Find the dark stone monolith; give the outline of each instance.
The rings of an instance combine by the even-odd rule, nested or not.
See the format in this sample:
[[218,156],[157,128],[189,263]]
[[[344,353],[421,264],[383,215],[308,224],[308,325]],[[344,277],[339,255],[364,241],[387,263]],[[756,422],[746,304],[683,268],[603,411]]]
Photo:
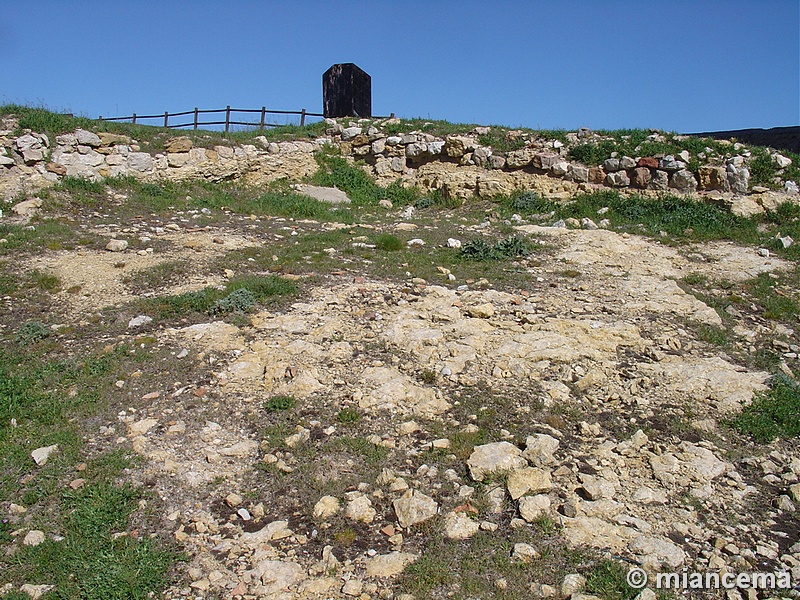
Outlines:
[[365,72],[353,63],[335,64],[323,74],[323,96],[324,114],[326,118],[352,117],[371,117],[371,77]]

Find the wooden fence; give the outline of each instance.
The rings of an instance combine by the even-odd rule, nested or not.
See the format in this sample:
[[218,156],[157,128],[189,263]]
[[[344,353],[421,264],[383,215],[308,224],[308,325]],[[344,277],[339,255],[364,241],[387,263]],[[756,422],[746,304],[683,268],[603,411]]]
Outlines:
[[[138,115],[134,112],[131,116],[123,117],[98,117],[99,120],[110,121],[129,121],[133,124],[139,123],[143,120],[163,119],[163,128],[179,128],[192,127],[195,131],[200,126],[213,126],[224,125],[225,132],[229,132],[231,126],[257,127],[261,129],[268,127],[280,127],[284,124],[266,122],[267,115],[299,115],[300,127],[305,126],[307,117],[323,118],[325,114],[309,112],[304,108],[299,111],[273,110],[267,110],[264,106],[260,109],[235,109],[228,105],[225,109],[207,110],[201,110],[195,107],[193,110],[173,113],[166,112],[154,115]],[[259,121],[232,120],[232,113],[253,114],[259,115]],[[199,116],[211,114],[224,114],[224,120],[201,121]],[[193,117],[190,122],[176,123],[170,123],[170,118],[191,116]],[[371,117],[376,119],[383,118],[394,118],[394,112],[388,117]]]
[[[265,106],[260,109],[236,109],[228,105],[225,109],[207,110],[194,109],[189,111],[151,115],[138,115],[134,112],[131,116],[123,117],[99,117],[99,120],[112,121],[129,121],[134,125],[144,120],[163,119],[163,128],[178,128],[193,127],[196,131],[199,126],[209,126],[224,125],[225,131],[229,132],[231,126],[243,126],[263,128],[268,127],[279,127],[283,124],[266,122],[267,115],[300,115],[300,126],[305,126],[307,117],[324,117],[324,114],[308,112],[305,108],[299,111],[267,110]],[[251,114],[259,115],[259,121],[250,121],[236,120],[232,113]],[[212,114],[224,114],[224,120],[214,120],[206,121],[200,120],[202,115],[210,115]],[[191,116],[193,117],[190,122],[170,123],[170,118]]]

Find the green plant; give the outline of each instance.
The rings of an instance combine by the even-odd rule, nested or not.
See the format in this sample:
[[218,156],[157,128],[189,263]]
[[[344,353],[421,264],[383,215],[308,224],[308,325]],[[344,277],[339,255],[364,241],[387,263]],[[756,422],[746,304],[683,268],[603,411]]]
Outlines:
[[547,213],[553,211],[556,205],[552,202],[541,197],[537,192],[531,191],[526,191],[513,196],[509,200],[509,207],[512,211],[523,214],[542,213]]
[[465,259],[475,261],[498,260],[520,256],[524,256],[531,253],[530,247],[523,239],[516,236],[511,236],[492,245],[482,239],[477,239],[469,241],[462,245],[460,252],[460,256]]
[[626,577],[627,571],[621,564],[609,560],[605,560],[593,566],[586,574],[586,590],[590,593],[598,595],[606,600],[632,600],[638,596],[640,590],[631,587],[627,582]]
[[356,409],[348,408],[343,408],[338,412],[337,417],[337,421],[343,424],[352,424],[356,422],[360,419],[361,415]]
[[256,300],[255,294],[245,287],[242,287],[233,291],[223,298],[216,301],[211,308],[212,313],[248,312],[255,304]]
[[291,396],[278,395],[271,398],[264,403],[264,409],[271,412],[280,411],[285,411],[290,410],[296,406],[296,399]]
[[54,293],[60,289],[61,283],[59,277],[53,274],[35,270],[31,272],[31,278],[35,287],[47,292]]
[[22,344],[25,344],[42,340],[48,337],[53,333],[49,326],[37,321],[28,321],[20,327],[17,336],[17,341]]
[[756,396],[751,403],[743,408],[740,414],[731,420],[729,424],[741,433],[750,436],[760,443],[768,443],[779,437],[790,438],[800,436],[800,384],[782,374],[775,376],[771,388],[768,392]]
[[777,167],[773,161],[771,156],[764,148],[758,148],[753,151],[753,155],[747,164],[751,177],[751,184],[759,185],[772,186],[772,179],[776,176],[778,171]]
[[375,239],[375,244],[378,249],[385,251],[397,251],[404,248],[403,242],[395,236],[391,234],[379,234]]
[[420,373],[419,377],[422,382],[430,385],[436,383],[437,379],[437,374],[435,370],[429,369],[423,369]]

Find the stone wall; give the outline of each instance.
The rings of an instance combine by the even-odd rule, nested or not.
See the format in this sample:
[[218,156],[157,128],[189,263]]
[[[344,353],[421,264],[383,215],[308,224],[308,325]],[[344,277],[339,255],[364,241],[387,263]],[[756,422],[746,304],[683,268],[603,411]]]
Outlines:
[[[480,126],[465,134],[438,137],[422,131],[392,135],[392,127],[400,123],[396,120],[329,121],[326,135],[313,141],[271,142],[264,136],[255,137],[252,144],[197,147],[187,135],[169,139],[160,153],[144,152],[140,144],[127,136],[79,129],[50,139],[45,135],[31,131],[15,137],[11,128],[0,132],[0,194],[8,198],[60,180],[64,176],[100,179],[105,177],[132,176],[149,181],[201,178],[214,181],[237,178],[255,186],[283,177],[296,181],[310,175],[318,168],[313,154],[325,145],[337,146],[343,154],[362,164],[379,182],[385,184],[398,179],[427,191],[437,190],[445,196],[462,199],[508,194],[520,189],[533,190],[554,199],[567,199],[576,193],[604,187],[646,193],[711,194],[744,214],[753,214],[780,202],[772,191],[750,185],[749,150],[741,144],[727,142],[724,156],[710,150],[694,157],[685,150],[675,156],[611,156],[600,166],[589,166],[569,160],[569,148],[576,144],[602,142],[604,137],[585,129],[567,134],[566,143],[519,131],[506,131],[506,142],[513,142],[515,149],[504,152],[479,143],[492,129]],[[771,157],[777,168],[786,169],[792,160],[773,151]],[[781,196],[798,194],[797,182],[785,180]],[[664,135],[655,131],[648,139],[655,142],[665,141]],[[698,157],[707,161],[697,168]],[[687,167],[694,160],[694,171]]]

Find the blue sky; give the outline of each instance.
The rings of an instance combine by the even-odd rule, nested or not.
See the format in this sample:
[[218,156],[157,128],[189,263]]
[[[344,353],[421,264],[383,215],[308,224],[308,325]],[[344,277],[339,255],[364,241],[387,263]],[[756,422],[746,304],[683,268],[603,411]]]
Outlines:
[[4,0],[0,14],[0,103],[34,104],[90,117],[171,112],[199,108],[235,107],[322,111],[321,75],[332,63],[355,62],[372,76],[373,113],[536,128],[653,128],[685,132],[800,125],[800,2],[796,0],[539,0],[283,1],[61,0]]

